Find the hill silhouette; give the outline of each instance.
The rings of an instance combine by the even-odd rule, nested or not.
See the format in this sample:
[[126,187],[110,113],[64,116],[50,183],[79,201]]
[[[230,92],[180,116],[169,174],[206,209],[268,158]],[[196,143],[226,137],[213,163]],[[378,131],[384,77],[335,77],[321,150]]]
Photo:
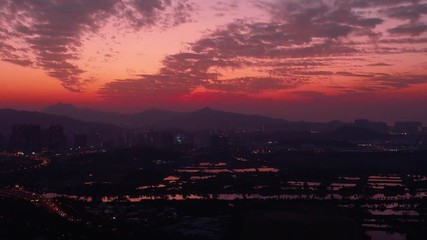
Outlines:
[[111,135],[116,135],[121,131],[120,127],[110,124],[83,121],[64,116],[53,115],[45,113],[37,112],[23,111],[19,111],[11,109],[0,109],[0,114],[1,118],[0,125],[0,131],[5,132],[9,132],[12,126],[22,124],[29,124],[40,125],[43,129],[53,125],[59,125],[63,126],[66,131],[72,133],[83,133],[96,132],[100,135],[106,136]]
[[205,129],[228,129],[254,131],[302,131],[313,130],[325,132],[332,131],[344,126],[348,126],[348,123],[337,121],[333,121],[325,123],[321,123],[298,121],[288,121],[284,119],[274,118],[258,115],[252,115],[228,112],[212,109],[207,107],[191,112],[180,112],[157,109],[151,109],[136,113],[126,113],[106,112],[90,109],[78,108],[70,104],[59,103],[54,105],[49,106],[43,110],[43,112],[56,115],[65,116],[85,121],[96,122],[111,124],[127,128],[145,128],[169,129],[178,128],[202,130]]
[[106,112],[89,109],[81,109],[69,104],[64,104],[60,103],[47,107],[42,111],[46,113],[70,117],[76,119],[87,121],[99,122],[118,125],[118,126],[134,128],[143,127],[168,128],[203,129],[225,129],[229,128],[250,130],[275,129],[288,129],[293,126],[290,122],[283,119],[277,119],[256,115],[247,115],[243,114],[226,112],[207,108],[200,109],[192,112],[179,112],[157,109],[152,109],[137,113],[122,113]]

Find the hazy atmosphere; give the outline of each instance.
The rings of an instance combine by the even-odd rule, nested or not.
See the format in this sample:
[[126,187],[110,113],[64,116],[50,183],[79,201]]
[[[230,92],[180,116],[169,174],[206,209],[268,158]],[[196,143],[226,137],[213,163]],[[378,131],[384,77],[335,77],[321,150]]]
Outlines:
[[141,240],[427,240],[427,0],[0,0],[0,240],[83,240],[92,239]]
[[423,0],[305,0],[301,1],[285,0],[244,1],[172,0],[60,0],[20,1],[4,0],[0,2],[0,66],[1,72],[0,107],[10,107],[26,110],[39,110],[48,105],[58,102],[71,103],[80,107],[123,112],[135,112],[153,108],[183,111],[191,111],[205,106],[228,111],[260,114],[294,120],[326,121],[335,119],[342,120],[365,118],[390,122],[398,120],[427,120],[424,104],[427,100],[427,2]]

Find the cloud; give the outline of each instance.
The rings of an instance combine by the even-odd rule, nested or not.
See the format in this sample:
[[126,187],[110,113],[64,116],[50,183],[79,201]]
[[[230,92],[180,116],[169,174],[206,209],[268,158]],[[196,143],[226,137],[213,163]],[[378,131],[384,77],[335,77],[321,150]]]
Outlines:
[[301,75],[307,75],[316,76],[323,75],[327,76],[335,74],[331,71],[297,71],[292,74]]
[[335,75],[349,77],[357,77],[370,78],[374,76],[375,75],[363,73],[344,72],[341,71],[336,73],[335,74]]
[[400,25],[396,27],[389,29],[388,32],[394,35],[403,35],[414,36],[418,36],[425,32],[427,32],[427,26],[426,24],[418,23],[411,23],[413,24],[408,24]]
[[422,44],[427,43],[427,38],[423,37],[413,38],[414,37],[408,38],[403,38],[399,37],[401,38],[382,39],[379,41],[380,43],[391,44]]
[[383,11],[389,16],[389,17],[398,19],[414,21],[419,20],[421,16],[427,14],[427,4],[419,4],[419,3],[415,1],[411,3],[413,4],[408,5],[393,7],[389,8]]
[[353,7],[362,8],[376,7],[391,6],[400,4],[405,3],[410,3],[415,2],[412,0],[351,0],[345,3]]
[[208,89],[224,91],[228,93],[241,93],[245,94],[250,93],[257,93],[265,91],[281,89],[291,89],[304,83],[306,79],[295,76],[291,78],[290,77],[283,79],[284,78],[266,77],[244,77],[217,81],[213,84],[209,84],[206,86]]
[[239,7],[239,1],[237,0],[234,0],[230,1],[216,1],[212,8],[216,13],[215,15],[219,17],[222,17],[229,13],[238,9]]
[[[3,25],[0,29],[0,52],[3,60],[25,66],[31,66],[44,69],[49,75],[61,81],[63,86],[72,91],[80,91],[84,85],[86,80],[82,79],[81,75],[85,71],[76,63],[79,58],[79,51],[82,44],[83,35],[87,33],[95,33],[110,19],[115,19],[122,23],[124,22],[136,30],[143,27],[160,26],[174,26],[184,22],[190,21],[190,14],[193,5],[187,1],[155,0],[93,0],[89,1],[79,0],[67,0],[57,1],[51,0],[41,1],[3,0],[0,5],[0,19]],[[21,54],[26,51],[30,54]],[[21,49],[16,49],[18,45]]]
[[372,82],[376,83],[382,86],[395,89],[399,89],[406,88],[410,86],[419,84],[423,84],[427,83],[427,75],[422,75],[404,74],[406,75],[399,74],[396,74],[392,75],[378,76],[372,79]]
[[366,66],[376,67],[379,66],[383,66],[387,67],[390,66],[394,66],[391,64],[381,62],[378,63],[368,64]]
[[[122,97],[130,94],[134,91],[143,94],[151,94],[154,90],[161,94],[172,89],[187,93],[191,92],[200,87],[210,91],[215,91],[233,93],[259,93],[266,91],[296,88],[309,82],[309,76],[325,76],[333,74],[327,71],[314,69],[319,66],[329,65],[327,58],[353,56],[361,51],[348,43],[352,35],[370,37],[374,32],[374,28],[383,21],[382,19],[363,16],[342,5],[327,4],[321,1],[311,1],[301,1],[286,2],[268,10],[272,17],[271,21],[256,21],[245,19],[237,20],[213,31],[198,40],[188,45],[189,50],[167,56],[163,61],[163,68],[159,70],[158,74],[146,75],[134,80],[120,80],[107,84],[99,91],[102,96],[111,96],[118,92],[123,91]],[[232,78],[226,76],[232,71],[244,71],[251,68],[254,73]]]
[[385,62],[371,63],[372,56],[382,57],[388,54],[400,54],[408,52],[418,52],[418,48],[407,49],[405,45],[414,41],[423,44],[423,38],[419,37],[408,38],[394,37],[385,38],[383,33],[376,28],[388,18],[373,17],[372,13],[378,6],[381,12],[402,3],[402,1],[346,1],[347,5],[339,1],[324,1],[306,0],[304,1],[291,1],[257,2],[256,5],[270,14],[270,20],[239,19],[206,34],[198,40],[188,44],[185,51],[167,56],[163,60],[163,66],[157,74],[143,75],[135,79],[117,80],[104,86],[99,92],[101,96],[108,98],[116,96],[123,98],[130,96],[142,98],[158,94],[164,96],[172,94],[176,97],[203,92],[219,94],[268,96],[268,93],[290,91],[299,92],[306,85],[319,86],[320,81],[327,81],[330,88],[341,93],[356,93],[400,89],[426,83],[420,75],[411,74],[404,76],[396,74],[365,72],[364,66],[377,67],[393,66]]
[[348,5],[348,2],[336,1],[333,2],[329,1],[307,0],[303,1],[277,1],[277,4],[267,4],[267,7],[263,6],[270,12],[274,21],[283,21],[288,23],[292,28],[288,29],[301,39],[310,39],[313,37],[325,37],[334,38],[347,36],[350,34],[369,35],[373,36],[377,34],[372,29],[385,21],[381,18],[364,16],[360,11],[356,11]]
[[14,58],[2,58],[1,60],[3,61],[12,63],[18,65],[25,67],[31,66],[34,63],[30,60],[23,59],[19,59],[12,57]]

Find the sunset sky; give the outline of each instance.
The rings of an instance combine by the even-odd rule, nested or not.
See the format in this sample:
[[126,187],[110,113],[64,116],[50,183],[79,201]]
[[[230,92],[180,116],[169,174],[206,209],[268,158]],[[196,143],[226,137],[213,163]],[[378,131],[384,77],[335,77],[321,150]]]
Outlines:
[[292,120],[326,121],[334,119],[347,120],[362,118],[392,122],[396,120],[423,120],[427,125],[427,0],[178,0],[0,0],[0,107],[34,110],[59,102],[71,103],[77,106],[111,111],[132,112],[153,108],[188,111],[207,106],[228,111],[260,114]]

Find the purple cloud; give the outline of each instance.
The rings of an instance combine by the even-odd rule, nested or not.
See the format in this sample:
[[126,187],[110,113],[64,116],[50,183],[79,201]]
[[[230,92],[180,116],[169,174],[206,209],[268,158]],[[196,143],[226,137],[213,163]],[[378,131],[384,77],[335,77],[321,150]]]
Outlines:
[[385,10],[383,11],[390,17],[398,19],[415,21],[420,19],[421,16],[427,14],[427,4],[420,4],[416,1],[413,1],[412,4],[408,5],[393,7],[392,7]]
[[414,75],[412,74],[404,75],[395,74],[393,75],[378,76],[372,79],[373,83],[378,83],[379,85],[384,86],[395,89],[399,89],[406,88],[413,85],[422,84],[427,83],[427,75]]
[[410,3],[415,2],[412,0],[351,0],[345,3],[353,7],[362,8],[376,7],[391,6],[400,4],[405,3]]
[[[119,80],[107,84],[98,91],[103,97],[130,96],[136,97],[173,94],[180,95],[189,94],[199,88],[222,94],[248,94],[297,88],[321,79],[342,79],[351,78],[364,83],[351,89],[343,87],[341,92],[357,92],[404,88],[426,82],[415,76],[403,78],[395,74],[375,73],[367,73],[362,70],[363,66],[391,66],[386,63],[369,64],[371,55],[380,55],[408,52],[415,52],[419,50],[415,48],[409,50],[398,45],[407,44],[410,38],[391,38],[385,39],[376,27],[385,22],[391,13],[382,18],[373,16],[370,11],[384,12],[402,4],[410,5],[412,1],[370,1],[358,0],[342,2],[334,1],[305,0],[307,1],[289,1],[257,2],[256,5],[270,14],[271,19],[267,21],[243,19],[238,20],[212,31],[197,41],[188,44],[187,50],[164,58],[162,67],[156,75],[142,75],[138,78]],[[229,72],[251,72],[230,78]],[[342,70],[331,71],[326,69],[343,67]],[[416,37],[417,41],[423,44],[422,37]],[[354,62],[360,62],[356,66]],[[372,44],[371,48],[366,46]]]
[[394,35],[401,35],[414,36],[418,36],[425,32],[427,32],[427,26],[426,24],[418,23],[413,23],[409,24],[406,24],[395,27],[388,30],[388,32]]
[[[118,0],[93,0],[89,1],[79,0],[68,0],[56,1],[52,0],[40,1],[4,0],[0,5],[0,19],[3,25],[0,29],[0,53],[4,56],[2,60],[25,66],[31,66],[44,69],[49,75],[61,81],[63,86],[72,91],[80,91],[85,83],[81,76],[84,71],[75,62],[79,57],[79,49],[82,43],[82,36],[86,33],[96,33],[105,23],[109,19],[115,17],[135,28],[148,27],[155,25],[168,26],[173,26],[190,20],[189,13],[192,9],[192,5],[186,1],[181,1],[174,3],[170,0],[130,0],[125,2]],[[12,46],[23,46],[23,51],[31,54],[23,54]]]
[[386,66],[384,67],[390,66],[394,66],[391,64],[381,62],[377,63],[369,64],[365,65],[367,66],[375,67],[380,66]]
[[[107,84],[99,91],[102,96],[110,96],[123,90],[123,96],[137,92],[144,94],[150,94],[153,90],[159,93],[168,92],[171,88],[187,94],[200,86],[208,90],[234,93],[249,92],[253,93],[274,90],[295,88],[309,82],[309,76],[333,74],[326,71],[316,71],[314,67],[331,64],[324,61],[328,58],[346,56],[350,56],[361,52],[350,44],[346,44],[347,38],[354,34],[358,36],[363,35],[371,35],[378,24],[382,23],[382,19],[362,16],[353,11],[342,6],[336,6],[317,1],[308,1],[308,5],[306,1],[282,5],[273,9],[279,12],[271,12],[274,20],[267,22],[243,20],[238,20],[212,32],[199,40],[189,44],[189,51],[167,56],[163,61],[164,66],[157,75],[145,75],[140,78],[132,80],[120,80]],[[224,73],[229,69],[237,70],[251,68],[260,72],[260,76],[246,76],[230,79],[224,78]],[[307,67],[313,68],[308,71]]]

